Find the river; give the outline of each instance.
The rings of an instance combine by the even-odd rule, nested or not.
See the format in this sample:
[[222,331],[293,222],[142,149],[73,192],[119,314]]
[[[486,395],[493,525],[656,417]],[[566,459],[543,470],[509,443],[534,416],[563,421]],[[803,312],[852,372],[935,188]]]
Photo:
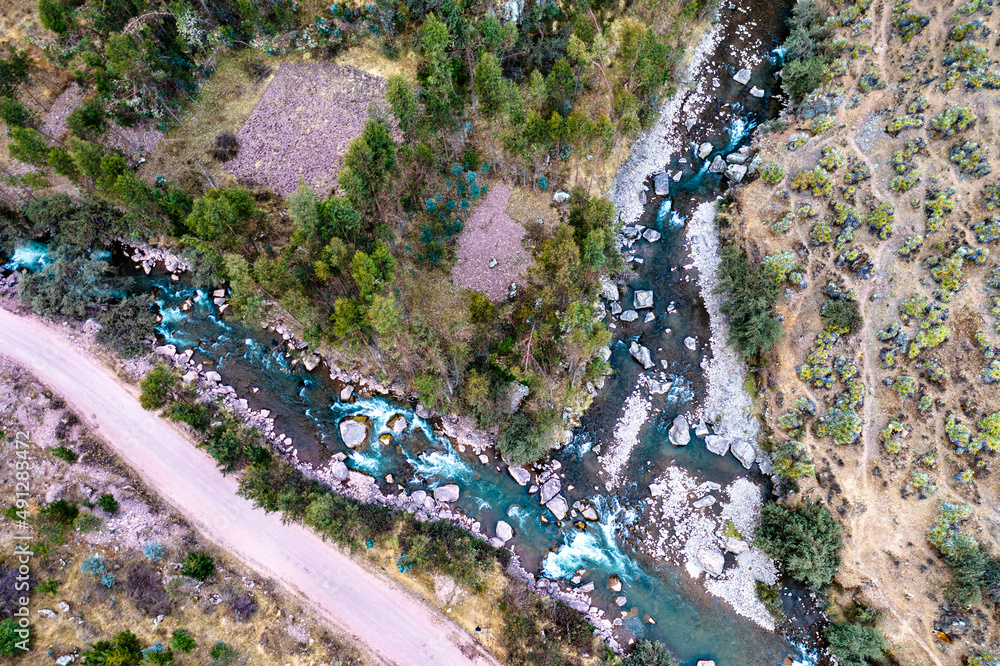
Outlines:
[[[708,350],[708,319],[691,263],[684,225],[698,204],[714,199],[724,187],[724,178],[707,171],[715,155],[727,155],[748,142],[755,125],[775,115],[775,47],[781,42],[789,3],[744,0],[742,6],[723,1],[716,32],[702,44],[704,60],[690,87],[704,93],[697,114],[677,113],[673,132],[684,139],[675,151],[665,152],[658,169],[682,174],[665,197],[649,197],[638,222],[663,234],[657,243],[638,242],[632,250],[643,262],[634,264],[622,302],[627,309],[636,288],[654,291],[653,321],[616,322],[610,363],[614,370],[567,446],[556,452],[563,494],[571,505],[580,500],[596,508],[599,520],[557,522],[528,486],[520,486],[492,456],[485,465],[472,451],[459,451],[409,404],[399,404],[382,397],[360,397],[342,403],[323,366],[310,373],[291,361],[281,338],[272,331],[245,327],[220,314],[210,294],[160,271],[136,272],[138,291],[154,292],[162,317],[158,332],[164,343],[195,350],[197,359],[209,362],[252,408],[270,410],[279,430],[292,436],[300,458],[317,464],[343,453],[350,468],[372,475],[386,492],[412,491],[454,482],[462,489],[456,508],[480,521],[489,534],[501,518],[514,528],[513,546],[525,567],[551,579],[593,586],[593,605],[605,609],[623,637],[662,640],[686,665],[706,657],[727,665],[751,666],[785,664],[786,658],[807,661],[785,638],[734,612],[727,602],[711,593],[677,558],[652,558],[648,545],[659,531],[650,508],[651,488],[671,468],[698,482],[726,487],[743,478],[765,484],[731,456],[712,455],[698,436],[686,447],[674,447],[667,441],[667,428],[677,415],[686,413],[704,397],[705,383],[700,363]],[[645,390],[647,373],[632,359],[627,346],[635,339],[651,349],[672,389],[660,395]],[[359,451],[348,450],[339,438],[338,424],[343,418],[361,413],[371,419],[371,444]],[[45,246],[36,243],[20,246],[8,265],[37,270],[45,265]],[[410,427],[388,445],[377,440],[395,413],[404,413]],[[640,405],[632,433],[619,436],[625,408]],[[732,77],[747,58],[756,63],[748,85],[737,84]],[[706,141],[713,145],[708,159],[697,158],[698,146]],[[622,581],[621,592],[609,590],[606,584],[612,573]],[[616,462],[610,449],[630,440]],[[689,335],[699,340],[694,351],[683,345]],[[760,98],[749,93],[752,86],[764,91]],[[609,460],[618,467],[618,475],[609,472]]]

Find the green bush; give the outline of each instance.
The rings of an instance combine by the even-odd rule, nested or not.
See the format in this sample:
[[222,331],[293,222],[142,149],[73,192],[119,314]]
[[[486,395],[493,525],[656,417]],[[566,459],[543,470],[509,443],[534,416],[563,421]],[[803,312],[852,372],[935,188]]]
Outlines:
[[644,640],[636,644],[628,658],[627,657],[621,666],[677,666],[677,663],[667,649],[662,643]]
[[47,29],[58,34],[63,34],[69,31],[72,24],[72,20],[70,8],[57,0],[39,0],[38,5],[39,18],[43,26]]
[[109,493],[105,493],[99,497],[96,503],[100,508],[110,515],[114,515],[119,509],[119,504],[115,497]]
[[165,415],[173,420],[185,423],[197,431],[204,432],[209,426],[211,417],[207,406],[199,404],[192,404],[178,401],[168,405],[164,411]]
[[74,463],[78,457],[74,451],[65,446],[61,445],[57,447],[53,447],[48,450],[56,457],[61,459],[68,463]]
[[548,450],[552,442],[551,430],[546,428],[535,422],[528,416],[522,412],[517,412],[508,419],[501,429],[498,444],[498,449],[505,461],[514,466],[519,466],[534,462],[542,457]]
[[166,405],[177,383],[178,378],[175,372],[163,365],[158,365],[149,371],[140,383],[141,394],[140,399],[141,406],[148,411],[158,409]]
[[40,513],[44,519],[56,525],[69,526],[76,519],[79,514],[79,509],[76,504],[63,499],[58,499],[47,505]]
[[18,634],[18,626],[17,621],[11,618],[0,621],[0,656],[12,656],[24,653],[17,644],[24,639]]
[[781,323],[773,316],[773,307],[780,292],[780,286],[765,269],[751,265],[745,254],[739,246],[732,244],[722,248],[721,259],[717,273],[718,283],[717,292],[725,295],[721,310],[728,318],[730,328],[729,341],[743,360],[749,360],[769,351],[781,336]]
[[846,334],[854,333],[863,327],[863,319],[857,301],[845,299],[836,299],[826,302],[821,309],[821,315],[826,321],[826,327],[838,330],[846,330]]
[[174,650],[187,654],[191,652],[196,646],[196,642],[187,629],[181,628],[177,628],[172,634],[170,642],[170,647]]
[[788,508],[771,501],[763,506],[760,525],[756,533],[755,545],[782,563],[785,574],[820,591],[830,584],[841,563],[842,529],[825,505],[809,504]]
[[97,139],[104,133],[107,127],[107,120],[103,105],[97,97],[90,97],[73,110],[66,119],[67,125],[78,138],[85,139]]
[[866,666],[883,663],[882,659],[884,654],[890,648],[879,630],[873,626],[844,622],[830,625],[824,628],[823,632],[831,651],[841,666]]
[[210,666],[230,666],[237,663],[239,654],[237,649],[222,641],[218,641],[213,646],[210,652]]
[[212,557],[206,553],[200,552],[190,552],[185,557],[182,563],[182,571],[185,575],[200,581],[206,580],[214,574],[216,569],[214,561]]
[[154,331],[157,323],[156,316],[151,308],[152,301],[149,296],[142,295],[129,297],[116,304],[110,306],[96,318],[101,327],[94,339],[124,358],[134,358],[148,349],[142,344]]
[[103,523],[102,519],[96,515],[89,512],[85,511],[80,513],[73,523],[76,530],[82,533],[91,533],[99,530]]

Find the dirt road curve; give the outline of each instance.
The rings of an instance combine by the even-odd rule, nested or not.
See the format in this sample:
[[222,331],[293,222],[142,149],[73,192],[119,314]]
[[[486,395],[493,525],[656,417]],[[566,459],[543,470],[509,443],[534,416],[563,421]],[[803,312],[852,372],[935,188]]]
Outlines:
[[396,585],[371,573],[299,525],[284,525],[276,514],[265,514],[237,495],[237,481],[232,477],[224,477],[216,468],[213,460],[170,424],[141,408],[132,390],[119,383],[101,363],[79,349],[56,327],[0,309],[0,353],[19,363],[65,400],[146,482],[212,540],[264,574],[279,580],[308,600],[333,623],[354,636],[388,664],[423,666],[458,666],[496,664],[462,629]]

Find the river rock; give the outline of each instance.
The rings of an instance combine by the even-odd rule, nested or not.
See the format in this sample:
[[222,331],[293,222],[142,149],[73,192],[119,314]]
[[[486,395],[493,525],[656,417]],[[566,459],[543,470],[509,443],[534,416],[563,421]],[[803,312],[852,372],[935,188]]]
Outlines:
[[669,194],[669,189],[670,177],[668,172],[661,172],[654,177],[654,190],[656,195],[661,196],[665,196]]
[[699,159],[705,159],[710,155],[713,150],[712,144],[708,142],[704,142],[699,146],[698,155]]
[[726,156],[727,162],[735,164],[744,164],[750,158],[750,150],[749,146],[743,146],[737,151]]
[[607,315],[607,311],[606,306],[603,300],[598,300],[595,307],[595,321],[603,321]]
[[579,612],[584,613],[588,611],[590,606],[589,602],[581,599],[570,599],[568,605],[573,609]]
[[656,318],[655,314],[652,313],[654,312],[647,312],[644,318],[644,323],[649,323],[655,320]]
[[752,444],[745,440],[737,440],[732,443],[731,450],[734,456],[740,461],[744,468],[749,469],[755,461],[756,453]]
[[697,340],[693,337],[689,336],[684,339],[684,345],[688,350],[695,351],[697,347]]
[[702,419],[695,427],[695,435],[701,438],[708,436],[710,431],[709,431],[708,427]]
[[761,98],[765,95],[764,91],[756,86],[753,86],[750,91],[750,94],[754,97]]
[[391,417],[387,423],[388,429],[397,435],[405,431],[408,425],[406,418],[401,414],[396,414]]
[[349,477],[350,470],[344,462],[340,461],[336,461],[332,463],[330,470],[333,478],[340,482],[346,481]]
[[719,549],[713,546],[706,545],[700,548],[696,553],[694,557],[695,563],[703,570],[715,576],[721,575],[725,566],[725,556]]
[[565,498],[561,495],[557,495],[544,505],[546,506],[558,520],[563,520],[569,511],[569,505]]
[[721,155],[717,155],[712,162],[709,168],[709,171],[714,174],[721,174],[725,172],[727,164],[725,160]]
[[607,580],[607,588],[615,592],[620,592],[622,588],[622,583],[619,576],[615,574],[611,574]]
[[638,313],[634,310],[626,310],[621,314],[620,319],[626,322],[631,322],[637,320],[639,317]]
[[460,495],[460,488],[455,484],[447,484],[433,489],[433,496],[435,500],[442,502],[454,502],[458,500]]
[[627,598],[623,595],[619,595],[615,600],[615,604],[620,607],[623,607],[627,602]]
[[432,412],[425,406],[419,403],[418,403],[416,407],[415,412],[416,416],[422,419],[428,419],[432,417]]
[[608,362],[611,357],[612,353],[610,347],[605,346],[598,348],[596,355],[599,358],[604,362]]
[[368,434],[368,427],[364,422],[355,418],[347,418],[340,422],[339,427],[341,436],[346,446],[353,449],[358,447],[367,442]]
[[169,358],[176,356],[177,351],[175,345],[171,344],[165,344],[167,345],[157,346],[153,350],[156,354],[165,356]]
[[749,546],[745,540],[735,537],[726,537],[721,540],[726,551],[736,554],[739,554],[748,550]]
[[514,534],[512,527],[506,522],[500,519],[496,526],[496,533],[498,538],[505,542],[506,542],[513,538]]
[[205,377],[209,382],[213,382],[218,383],[222,381],[222,377],[218,372],[214,371],[205,371]]
[[637,310],[649,308],[653,308],[653,292],[650,290],[637,290],[634,295],[634,308]]
[[650,394],[657,395],[667,394],[671,389],[673,385],[671,381],[663,381],[655,379],[648,379],[648,385]]
[[197,371],[192,369],[183,375],[182,380],[186,383],[192,383],[196,381],[198,377]]
[[652,229],[647,229],[642,233],[643,238],[648,242],[657,242],[662,236],[660,232],[656,230]]
[[720,456],[725,456],[730,447],[730,443],[723,437],[716,435],[709,435],[705,437],[706,446],[709,451]]
[[617,285],[609,278],[605,277],[600,280],[601,290],[601,296],[607,300],[613,302],[619,301],[620,295]]
[[716,499],[713,495],[708,495],[694,502],[693,502],[692,506],[696,508],[706,508],[711,506],[716,503]]
[[596,510],[593,506],[587,506],[581,511],[581,515],[587,520],[591,521],[595,521],[599,520],[599,516]]
[[740,164],[732,164],[726,169],[725,173],[726,177],[735,183],[741,182],[747,172],[747,166]]
[[689,425],[684,415],[677,415],[668,431],[668,437],[670,442],[675,446],[685,446],[689,444],[691,439],[689,429]]
[[751,70],[744,68],[738,71],[733,77],[736,81],[742,85],[746,85],[749,81],[751,77]]
[[530,472],[521,467],[509,467],[508,472],[521,487],[525,486],[530,480],[531,476]]
[[302,362],[305,369],[310,372],[316,368],[319,364],[321,359],[318,354],[310,354],[302,359]]
[[698,660],[696,666],[716,666],[716,662],[713,660],[709,659],[705,659],[703,660]]
[[629,350],[634,359],[638,362],[647,370],[655,366],[652,360],[650,350],[646,347],[633,340],[630,345]]
[[616,301],[611,303],[611,307],[610,310],[612,315],[620,315],[623,309],[621,305]]
[[561,483],[558,477],[553,476],[542,484],[540,492],[540,502],[545,505],[561,491]]

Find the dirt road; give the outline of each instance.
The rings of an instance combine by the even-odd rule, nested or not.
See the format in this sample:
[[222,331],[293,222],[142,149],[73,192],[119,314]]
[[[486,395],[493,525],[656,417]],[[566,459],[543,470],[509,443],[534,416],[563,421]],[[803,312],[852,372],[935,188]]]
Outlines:
[[67,402],[150,486],[213,541],[265,575],[272,576],[312,603],[322,615],[369,647],[373,653],[389,664],[421,666],[466,666],[472,664],[497,664],[463,630],[404,590],[370,572],[301,526],[282,523],[277,514],[265,514],[237,495],[237,480],[221,475],[212,459],[172,425],[140,407],[134,390],[118,382],[107,368],[77,347],[59,328],[0,309],[0,353],[22,365]]

